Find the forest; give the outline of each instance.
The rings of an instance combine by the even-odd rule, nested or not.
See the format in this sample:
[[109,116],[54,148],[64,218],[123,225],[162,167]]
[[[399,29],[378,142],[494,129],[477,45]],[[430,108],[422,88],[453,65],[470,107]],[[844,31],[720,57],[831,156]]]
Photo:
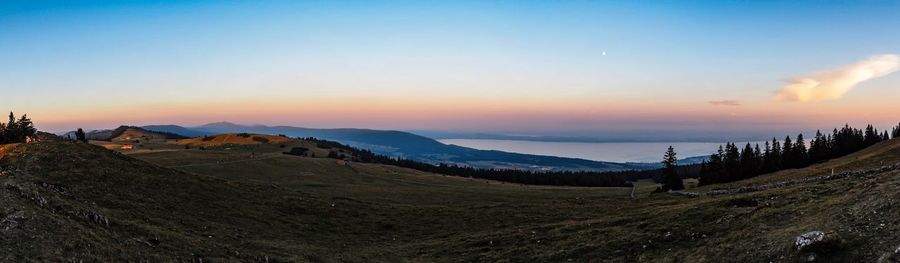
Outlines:
[[711,155],[707,161],[701,164],[700,173],[700,185],[705,185],[737,181],[785,169],[802,168],[817,163],[849,154],[886,140],[900,136],[900,125],[894,127],[891,133],[885,131],[881,133],[870,124],[863,131],[846,125],[839,129],[835,129],[829,134],[824,134],[819,130],[811,140],[805,140],[802,134],[798,134],[794,139],[789,136],[782,141],[775,139],[765,142],[762,148],[757,144],[751,146],[748,142],[741,150],[735,143],[727,143],[724,147],[720,146],[718,152]]

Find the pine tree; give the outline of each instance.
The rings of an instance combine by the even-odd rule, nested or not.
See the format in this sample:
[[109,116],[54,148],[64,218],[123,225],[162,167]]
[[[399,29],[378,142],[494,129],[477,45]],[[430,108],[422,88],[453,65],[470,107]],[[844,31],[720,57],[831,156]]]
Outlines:
[[24,138],[20,138],[19,130],[20,130],[17,123],[13,112],[10,112],[9,117],[9,121],[6,125],[5,130],[5,137],[8,143],[14,143],[24,141]]
[[662,162],[664,166],[663,171],[663,191],[678,190],[684,189],[684,186],[682,180],[678,175],[677,170],[677,159],[676,154],[673,147],[669,146],[665,154]]
[[754,146],[754,152],[753,156],[754,162],[754,176],[761,174],[762,167],[763,163],[763,155],[761,151],[758,143],[757,142]]
[[782,169],[783,167],[783,162],[782,164],[783,157],[783,153],[782,148],[780,144],[777,140],[778,139],[773,138],[772,143],[772,158],[770,170],[773,171],[777,171]]
[[825,154],[824,143],[824,138],[821,132],[817,130],[816,134],[814,138],[810,143],[809,151],[809,155],[810,163],[814,163],[827,158],[823,155]]
[[28,117],[27,119],[27,114],[23,114],[17,123],[17,128],[18,128],[17,132],[22,142],[25,142],[27,137],[35,137],[37,130],[33,126],[32,122]]
[[740,154],[740,179],[744,179],[752,177],[756,175],[756,164],[754,158],[755,158],[753,149],[748,142],[743,149]]
[[772,153],[770,144],[768,141],[764,141],[764,149],[762,155],[762,160],[760,169],[760,173],[767,173],[772,172]]
[[0,122],[0,144],[5,144],[9,143],[6,134],[6,124]]
[[796,141],[793,147],[793,152],[794,157],[793,158],[795,162],[795,167],[799,168],[806,167],[809,163],[809,157],[807,149],[804,139],[802,134],[798,134]]
[[740,158],[740,153],[738,149],[735,144],[731,143],[726,143],[725,154],[723,160],[725,168],[726,178],[727,182],[733,181],[740,180],[741,175]]
[[720,145],[718,149],[717,153],[712,154],[707,162],[705,162],[705,169],[703,170],[699,180],[699,185],[706,185],[725,182],[727,180],[723,161],[724,153],[723,147]]
[[867,146],[873,145],[879,142],[880,140],[880,136],[875,128],[870,124],[866,127],[864,134],[864,145]]
[[892,133],[892,137],[890,138],[896,138],[900,137],[900,124],[897,125],[899,126],[894,127]]
[[793,146],[790,136],[787,136],[784,141],[782,151],[782,168],[787,169],[795,168],[795,157],[794,153]]

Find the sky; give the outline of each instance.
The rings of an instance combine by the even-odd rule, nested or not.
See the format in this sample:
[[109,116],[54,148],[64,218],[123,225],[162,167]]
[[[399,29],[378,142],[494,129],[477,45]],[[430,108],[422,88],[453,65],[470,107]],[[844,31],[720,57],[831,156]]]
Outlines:
[[900,76],[897,72],[900,49],[899,1],[891,1],[1,1],[0,6],[0,97],[8,110],[28,114],[43,131],[62,131],[78,128],[110,128],[120,125],[177,124],[190,126],[219,121],[256,124],[494,133],[520,135],[581,136],[640,133],[678,134],[779,135],[870,123],[886,129],[900,121]]

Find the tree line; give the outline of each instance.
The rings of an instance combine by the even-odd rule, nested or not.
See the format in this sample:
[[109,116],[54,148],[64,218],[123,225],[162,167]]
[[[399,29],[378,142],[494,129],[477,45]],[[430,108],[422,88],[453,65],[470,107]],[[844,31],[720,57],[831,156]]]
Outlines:
[[33,126],[32,121],[24,115],[17,119],[11,111],[9,117],[9,121],[5,123],[0,122],[0,144],[17,143],[22,143],[26,142],[28,138],[33,138],[37,131]]
[[[337,142],[317,139],[310,137],[303,140],[315,142],[319,148],[331,149],[328,155],[329,158],[343,159],[358,162],[383,164],[413,169],[437,174],[524,184],[535,185],[570,186],[611,187],[630,187],[633,181],[652,178],[658,180],[662,177],[662,169],[595,172],[589,171],[536,171],[513,169],[490,169],[442,163],[435,164],[377,154],[369,150],[352,147]],[[695,175],[699,172],[699,165],[687,165],[669,169],[678,169],[678,173],[686,176]],[[294,154],[289,152],[285,154]]]
[[748,142],[741,150],[735,143],[726,143],[724,147],[720,146],[717,153],[712,154],[709,159],[701,164],[699,185],[705,185],[737,181],[785,169],[802,168],[812,164],[844,156],[886,140],[900,136],[900,125],[894,128],[890,134],[886,131],[881,133],[870,124],[863,130],[846,125],[839,129],[834,129],[829,135],[817,130],[815,137],[807,142],[801,133],[793,139],[788,135],[782,142],[774,138],[770,141],[766,141],[761,149],[759,144],[752,145]]

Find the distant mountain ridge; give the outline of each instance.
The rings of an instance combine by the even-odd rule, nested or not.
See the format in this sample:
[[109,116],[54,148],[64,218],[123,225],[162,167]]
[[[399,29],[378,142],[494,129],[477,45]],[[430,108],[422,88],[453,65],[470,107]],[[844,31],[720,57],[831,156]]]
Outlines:
[[[85,132],[86,139],[90,140],[109,141],[121,135],[129,130],[135,130],[146,133],[156,133],[167,139],[182,139],[196,136],[187,136],[163,130],[153,130],[140,127],[123,125],[114,129],[94,130]],[[71,139],[76,138],[75,131],[71,131],[60,135],[63,137]]]
[[356,147],[371,150],[375,153],[427,162],[460,164],[483,168],[508,168],[534,170],[586,170],[597,171],[638,170],[658,168],[656,164],[621,163],[597,161],[573,158],[515,153],[499,151],[474,149],[460,146],[444,144],[433,139],[407,132],[399,131],[345,128],[321,129],[285,126],[243,125],[227,122],[217,122],[194,127],[186,127],[175,125],[150,125],[141,127],[148,130],[172,133],[192,137],[224,133],[245,132],[267,134],[281,134],[293,137],[313,137],[321,139],[336,141]]

